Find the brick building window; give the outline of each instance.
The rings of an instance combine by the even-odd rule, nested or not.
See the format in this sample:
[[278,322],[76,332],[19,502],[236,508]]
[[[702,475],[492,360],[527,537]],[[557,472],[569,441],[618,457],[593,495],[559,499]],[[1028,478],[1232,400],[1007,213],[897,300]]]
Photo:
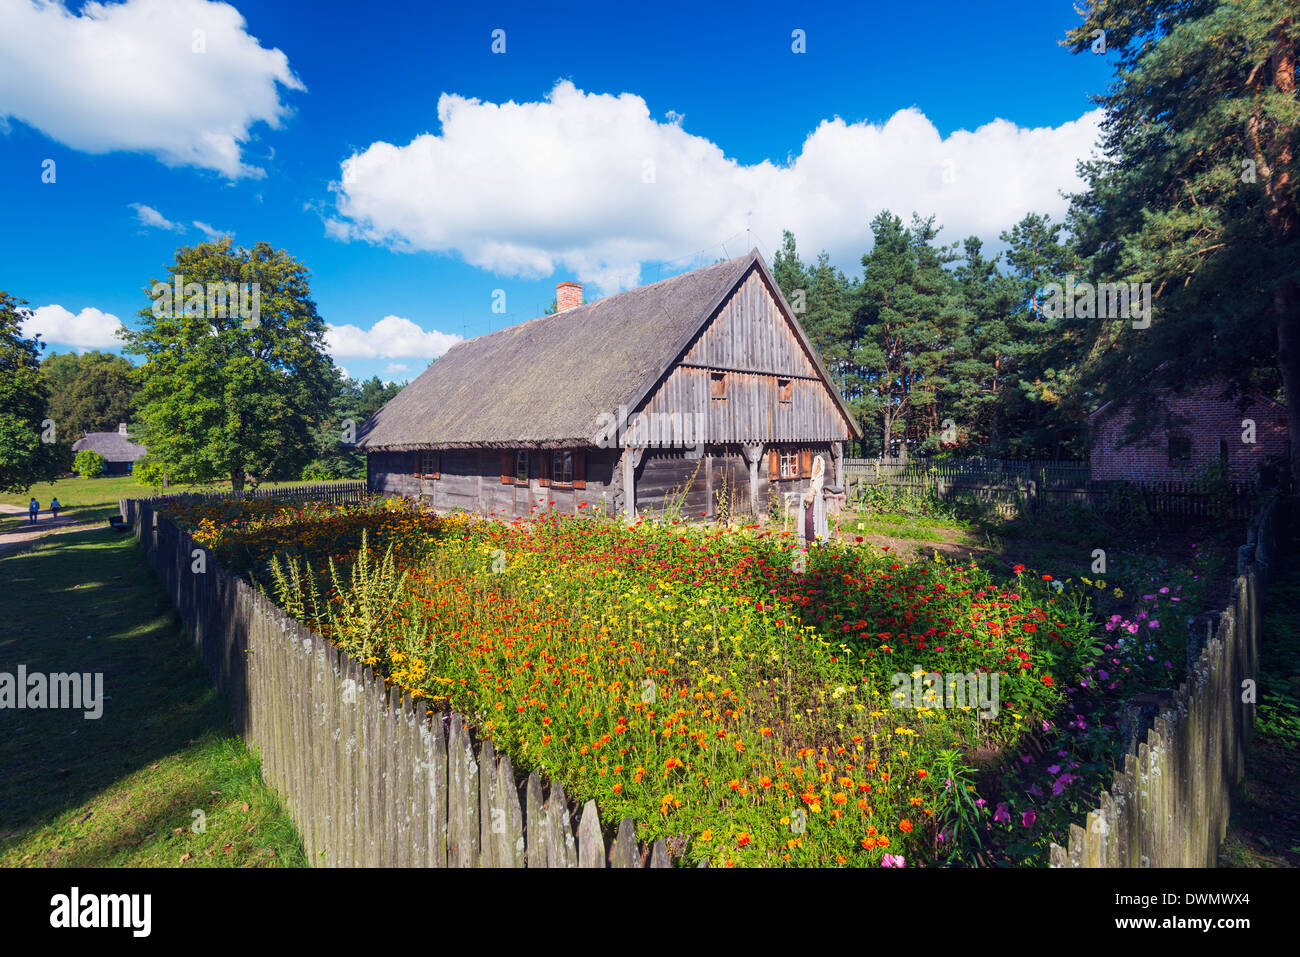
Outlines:
[[1168,461],[1170,467],[1183,467],[1190,465],[1192,452],[1191,437],[1184,435],[1170,435],[1168,439]]

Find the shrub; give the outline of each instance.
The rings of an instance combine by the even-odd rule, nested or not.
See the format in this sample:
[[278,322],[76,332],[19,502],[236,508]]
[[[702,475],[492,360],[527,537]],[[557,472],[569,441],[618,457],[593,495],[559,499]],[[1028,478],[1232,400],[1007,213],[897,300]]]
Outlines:
[[88,449],[83,449],[76,454],[73,465],[74,470],[84,478],[93,478],[98,477],[104,473],[106,465],[106,460],[101,454]]

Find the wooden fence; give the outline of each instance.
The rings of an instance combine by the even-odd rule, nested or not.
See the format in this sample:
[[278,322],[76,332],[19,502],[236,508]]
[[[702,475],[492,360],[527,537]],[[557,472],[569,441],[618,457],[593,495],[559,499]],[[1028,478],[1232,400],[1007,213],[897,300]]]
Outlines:
[[847,500],[851,503],[866,496],[872,487],[918,496],[930,494],[949,504],[962,502],[996,507],[1003,515],[1041,515],[1073,504],[1102,513],[1116,513],[1131,518],[1139,512],[1161,522],[1194,519],[1248,520],[1257,508],[1258,488],[1254,484],[1237,482],[1218,487],[1199,481],[1126,483],[1089,481],[1087,463],[1051,462],[1015,462],[991,460],[948,460],[932,463],[915,460],[904,463],[887,460],[845,460]]
[[1090,478],[1090,464],[1085,461],[1059,460],[1008,460],[977,458],[959,459],[938,459],[916,458],[902,460],[887,458],[845,459],[844,466],[847,474],[872,483],[911,484],[926,480],[945,480],[970,484],[994,486],[1033,482],[1039,487],[1086,487]]
[[[1240,550],[1232,603],[1218,616],[1217,628],[1199,630],[1206,644],[1189,646],[1189,659],[1200,648],[1182,685],[1164,698],[1145,737],[1126,753],[1123,772],[1115,771],[1110,790],[1101,794],[1100,806],[1087,814],[1084,826],[1071,824],[1067,849],[1053,843],[1050,852],[1051,867],[1214,867],[1227,828],[1232,795],[1241,781],[1255,719],[1255,704],[1242,702],[1244,680],[1257,680],[1258,646],[1262,617],[1262,597],[1274,560],[1276,498],[1250,524],[1247,544]],[[1198,623],[1213,626],[1213,619],[1192,619],[1193,634]]]
[[309,498],[314,501],[335,502],[358,500],[368,494],[365,480],[354,480],[323,483],[306,483],[251,489],[238,493],[231,491],[183,492],[161,494],[139,498],[133,500],[157,508],[168,502],[205,502],[231,499],[262,500],[285,498]]
[[609,850],[594,801],[579,809],[558,782],[545,785],[536,771],[520,783],[507,756],[496,754],[489,740],[478,741],[457,712],[428,714],[425,705],[386,687],[383,678],[331,645],[207,555],[201,573],[193,571],[198,547],[190,536],[142,499],[123,499],[118,504],[189,630],[216,686],[226,698],[235,728],[260,754],[264,777],[280,794],[299,829],[309,861],[318,866],[668,867],[670,854],[662,839],[649,848],[639,846],[631,817],[622,820]]

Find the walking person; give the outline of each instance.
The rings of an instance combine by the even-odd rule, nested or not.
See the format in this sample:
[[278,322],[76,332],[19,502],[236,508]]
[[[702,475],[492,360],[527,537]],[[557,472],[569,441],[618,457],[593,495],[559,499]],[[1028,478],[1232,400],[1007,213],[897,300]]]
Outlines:
[[38,520],[38,516],[40,508],[38,500],[34,497],[32,497],[29,503],[29,524],[36,524]]
[[61,506],[56,496],[54,497],[50,504],[50,509],[54,520],[58,520],[58,514]]

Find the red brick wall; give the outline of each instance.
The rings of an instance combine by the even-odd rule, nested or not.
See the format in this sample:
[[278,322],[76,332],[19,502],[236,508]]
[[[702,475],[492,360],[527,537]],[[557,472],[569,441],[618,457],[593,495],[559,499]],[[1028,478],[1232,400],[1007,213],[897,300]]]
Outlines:
[[[1271,401],[1259,396],[1244,412],[1238,410],[1235,400],[1220,400],[1223,387],[1215,383],[1167,399],[1170,410],[1192,421],[1173,433],[1189,437],[1191,444],[1190,464],[1180,468],[1169,465],[1169,432],[1156,432],[1148,439],[1121,447],[1120,438],[1130,415],[1125,408],[1100,423],[1094,420],[1091,454],[1091,479],[1098,481],[1188,481],[1196,479],[1207,465],[1220,457],[1220,441],[1227,442],[1228,460],[1234,478],[1251,481],[1266,458],[1285,454],[1288,434],[1286,410]],[[1248,444],[1242,441],[1244,419],[1255,421],[1255,444]]]
[[582,285],[576,282],[568,281],[557,284],[556,297],[557,304],[556,308],[558,312],[581,305],[582,301]]

